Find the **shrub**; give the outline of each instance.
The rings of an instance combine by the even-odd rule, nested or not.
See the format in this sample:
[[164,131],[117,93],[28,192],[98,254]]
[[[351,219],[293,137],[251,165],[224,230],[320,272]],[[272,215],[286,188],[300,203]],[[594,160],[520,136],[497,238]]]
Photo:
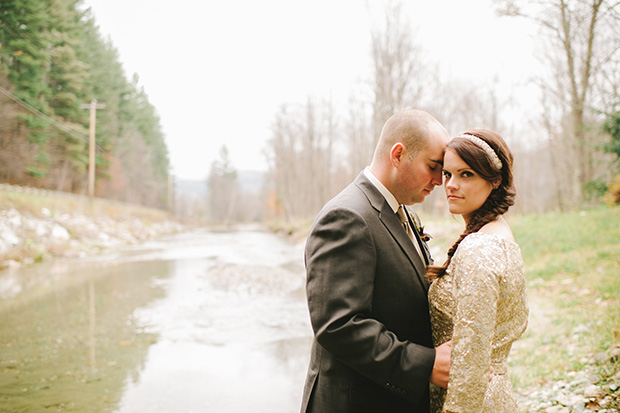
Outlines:
[[617,175],[609,186],[604,198],[607,204],[611,206],[612,205],[620,205],[620,174]]

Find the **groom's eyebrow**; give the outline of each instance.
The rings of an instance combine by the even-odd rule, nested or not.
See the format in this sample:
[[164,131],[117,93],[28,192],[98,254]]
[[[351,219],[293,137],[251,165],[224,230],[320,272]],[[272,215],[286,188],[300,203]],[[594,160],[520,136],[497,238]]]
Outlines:
[[439,160],[437,160],[429,158],[429,161],[436,163],[442,166],[443,166],[443,159]]

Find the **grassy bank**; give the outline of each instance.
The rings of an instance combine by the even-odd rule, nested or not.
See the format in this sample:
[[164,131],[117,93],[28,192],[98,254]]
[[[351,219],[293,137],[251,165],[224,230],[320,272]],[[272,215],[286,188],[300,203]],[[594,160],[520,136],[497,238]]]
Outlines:
[[567,380],[577,371],[589,370],[599,378],[599,383],[603,388],[615,376],[617,381],[620,367],[616,348],[620,345],[620,207],[600,207],[583,211],[511,218],[511,222],[515,236],[522,249],[528,281],[528,292],[531,303],[530,327],[523,338],[524,345],[516,346],[511,363],[522,367],[514,378],[516,387],[525,388],[551,381]]
[[84,215],[99,216],[104,216],[119,220],[140,219],[145,221],[158,222],[170,219],[167,211],[96,198],[92,200],[87,197],[68,193],[49,191],[23,187],[3,186],[0,190],[0,211],[4,210],[15,209],[22,213],[37,217],[47,218],[45,211],[52,215],[80,213]]

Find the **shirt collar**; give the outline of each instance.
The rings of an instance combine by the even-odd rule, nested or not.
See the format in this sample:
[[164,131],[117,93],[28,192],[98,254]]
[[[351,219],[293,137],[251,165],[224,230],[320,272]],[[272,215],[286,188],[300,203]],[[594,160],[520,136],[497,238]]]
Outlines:
[[368,166],[364,170],[364,174],[379,191],[384,197],[394,212],[395,214],[398,210],[399,206],[398,202],[394,196],[379,180],[370,170]]

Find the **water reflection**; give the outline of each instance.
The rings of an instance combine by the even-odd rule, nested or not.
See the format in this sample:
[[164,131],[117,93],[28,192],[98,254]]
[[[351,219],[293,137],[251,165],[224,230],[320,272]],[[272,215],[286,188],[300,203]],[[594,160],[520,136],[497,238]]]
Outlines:
[[153,280],[170,276],[167,263],[141,263],[139,271],[136,264],[96,267],[77,265],[62,277],[54,266],[37,266],[2,276],[18,278],[20,288],[13,288],[13,295],[4,294],[0,316],[0,387],[2,391],[0,402],[3,411],[84,410],[106,411],[118,404],[127,375],[137,376],[143,368],[148,347],[158,339],[154,333],[142,331],[133,316],[134,310],[156,298],[163,297],[164,289],[152,285]]
[[298,410],[310,343],[310,332],[303,288],[303,266],[300,246],[291,244],[271,234],[251,231],[225,233],[198,232],[135,247],[107,256],[58,268],[39,266],[17,272],[0,274],[0,332],[0,389],[0,410],[81,410],[135,412],[201,411],[216,412],[288,412]]

